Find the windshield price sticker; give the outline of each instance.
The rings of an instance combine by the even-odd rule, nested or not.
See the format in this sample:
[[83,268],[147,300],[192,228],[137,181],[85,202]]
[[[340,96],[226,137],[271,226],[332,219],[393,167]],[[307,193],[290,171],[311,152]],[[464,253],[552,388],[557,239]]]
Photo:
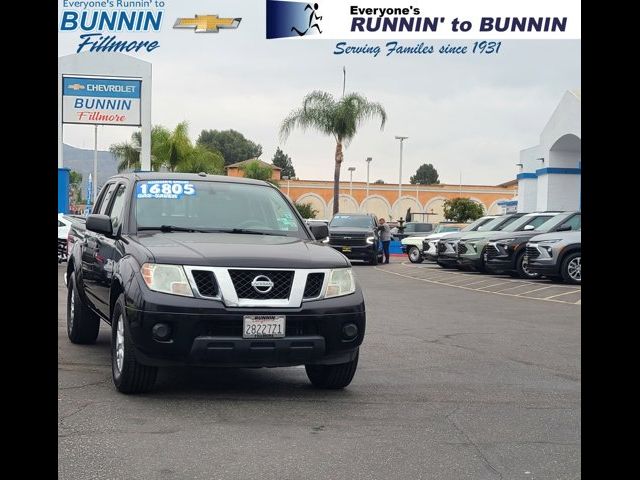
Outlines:
[[180,199],[184,196],[190,196],[195,195],[196,190],[194,184],[187,181],[173,180],[161,180],[157,181],[152,181],[138,182],[136,189],[136,198],[141,199],[147,198],[166,199]]

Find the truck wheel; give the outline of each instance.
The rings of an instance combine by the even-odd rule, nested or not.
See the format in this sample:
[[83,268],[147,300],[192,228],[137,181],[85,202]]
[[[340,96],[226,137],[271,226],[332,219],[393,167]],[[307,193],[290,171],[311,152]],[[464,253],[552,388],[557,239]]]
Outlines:
[[83,304],[78,292],[76,284],[75,275],[71,273],[68,280],[67,311],[67,327],[68,337],[73,344],[91,344],[95,343],[99,332],[100,322],[98,315]]
[[563,261],[561,271],[563,280],[567,283],[574,284],[581,284],[581,252],[576,252],[568,255]]
[[379,261],[378,253],[376,250],[372,256],[369,261],[369,264],[372,265],[378,265]]
[[409,259],[411,263],[422,263],[423,259],[419,249],[417,248],[419,247],[411,246],[407,254]]
[[306,365],[305,367],[308,378],[315,387],[325,389],[342,389],[350,384],[355,374],[357,368],[359,353],[358,351],[354,360],[343,364],[331,365]]
[[525,279],[536,279],[540,278],[540,274],[531,272],[528,267],[528,263],[525,260],[525,256],[523,251],[518,256],[516,260],[516,272],[518,277]]
[[135,356],[134,347],[131,341],[127,322],[124,295],[121,294],[115,304],[112,313],[112,333],[111,352],[113,381],[116,388],[119,392],[128,394],[133,393],[143,393],[149,391],[154,385],[157,375],[157,367],[143,365],[138,362]]

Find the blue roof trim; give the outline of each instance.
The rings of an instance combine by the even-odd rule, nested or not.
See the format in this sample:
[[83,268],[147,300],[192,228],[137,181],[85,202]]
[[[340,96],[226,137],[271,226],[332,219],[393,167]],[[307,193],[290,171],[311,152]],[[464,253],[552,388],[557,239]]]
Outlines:
[[522,179],[533,179],[537,178],[537,177],[536,173],[519,173],[516,178],[519,180]]
[[581,168],[560,168],[548,167],[536,170],[536,175],[539,176],[549,174],[572,174],[581,175]]

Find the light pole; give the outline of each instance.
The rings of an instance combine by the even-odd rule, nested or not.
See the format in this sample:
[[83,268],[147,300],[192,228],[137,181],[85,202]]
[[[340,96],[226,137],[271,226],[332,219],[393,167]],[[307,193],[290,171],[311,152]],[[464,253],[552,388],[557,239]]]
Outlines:
[[290,176],[283,176],[282,178],[287,181],[287,195],[290,199]]
[[400,154],[399,175],[398,195],[398,199],[400,199],[402,194],[402,170],[403,148],[403,141],[408,138],[410,137],[406,136],[395,136],[395,140],[396,139],[400,140]]
[[369,175],[370,169],[370,164],[372,160],[372,157],[368,157],[366,160],[367,164],[367,179],[366,192],[367,198],[369,195],[369,185],[370,179]]
[[349,167],[348,170],[350,173],[350,196],[352,196],[352,185],[353,173],[356,169],[356,167]]

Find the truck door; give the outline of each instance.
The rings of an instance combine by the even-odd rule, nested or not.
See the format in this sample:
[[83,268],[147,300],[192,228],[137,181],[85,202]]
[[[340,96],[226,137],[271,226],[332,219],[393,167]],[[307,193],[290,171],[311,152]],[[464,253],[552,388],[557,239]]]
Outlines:
[[[98,255],[98,238],[100,234],[87,229],[82,244],[82,286],[85,292],[90,308],[99,310],[99,302],[97,299],[97,284],[99,280],[99,264],[96,255]],[[106,184],[102,190],[99,198],[92,213],[99,214],[104,214],[110,203],[111,198],[115,190],[116,184],[113,182]]]
[[96,240],[95,267],[96,279],[94,289],[96,303],[96,307],[105,317],[110,318],[110,313],[109,309],[110,291],[115,266],[122,256],[120,248],[121,243],[118,239],[123,220],[126,195],[126,184],[120,183],[115,187],[115,192],[106,206],[105,214],[111,217],[113,236],[97,235]]

